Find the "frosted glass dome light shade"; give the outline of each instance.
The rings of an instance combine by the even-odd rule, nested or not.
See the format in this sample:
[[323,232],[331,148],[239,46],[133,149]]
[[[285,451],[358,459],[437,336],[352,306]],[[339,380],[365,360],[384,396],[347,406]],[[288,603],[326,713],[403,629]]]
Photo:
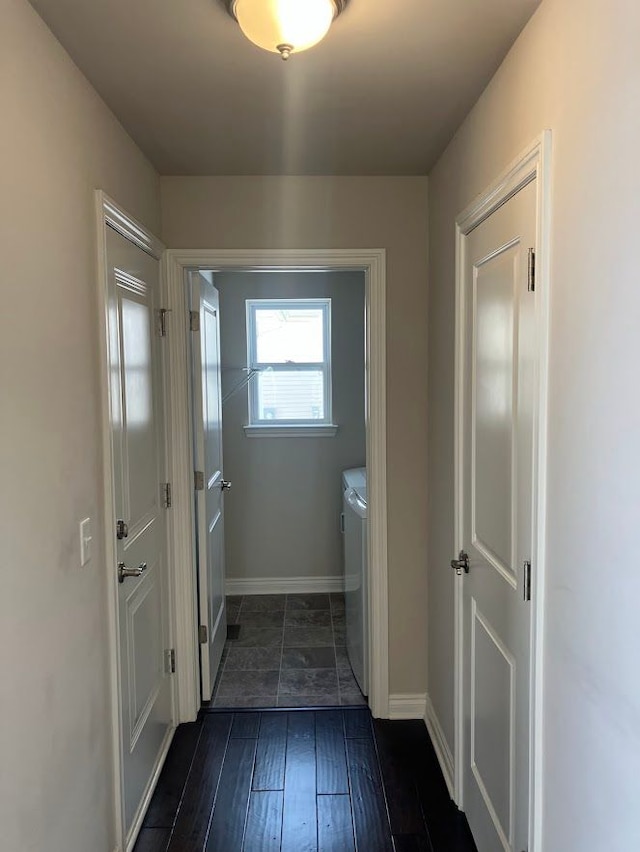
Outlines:
[[321,41],[327,33],[334,18],[345,3],[338,4],[333,0],[235,0],[231,10],[244,34],[251,42],[264,49],[281,55],[285,60],[291,53],[306,50]]

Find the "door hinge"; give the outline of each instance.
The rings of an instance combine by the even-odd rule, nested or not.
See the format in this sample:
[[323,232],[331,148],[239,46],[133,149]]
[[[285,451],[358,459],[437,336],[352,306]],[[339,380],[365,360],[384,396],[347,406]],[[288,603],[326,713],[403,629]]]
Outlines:
[[529,292],[535,292],[536,263],[536,256],[534,248],[528,248],[527,279],[528,284],[527,287]]
[[163,506],[168,509],[172,507],[172,488],[171,483],[168,482],[161,485],[162,498]]
[[161,308],[158,312],[158,333],[160,337],[165,337],[167,332],[167,315],[171,309],[167,309]]
[[190,320],[189,322],[191,332],[196,332],[200,331],[200,315],[198,311],[190,311]]
[[531,561],[525,561],[524,564],[523,596],[523,600],[527,602],[531,600]]
[[176,669],[175,658],[175,649],[165,649],[165,674],[171,674],[175,673]]
[[194,486],[196,491],[204,491],[204,471],[194,471]]
[[200,625],[198,629],[198,636],[200,644],[207,644],[208,640],[208,630],[207,625]]

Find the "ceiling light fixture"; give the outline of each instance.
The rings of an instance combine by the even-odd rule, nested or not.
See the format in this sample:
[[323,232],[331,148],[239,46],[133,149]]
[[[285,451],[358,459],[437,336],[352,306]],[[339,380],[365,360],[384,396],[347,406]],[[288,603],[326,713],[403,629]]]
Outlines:
[[244,34],[251,42],[264,49],[281,55],[283,60],[288,59],[291,54],[303,51],[315,45],[325,37],[334,19],[343,11],[349,0],[223,0],[228,12],[235,18]]

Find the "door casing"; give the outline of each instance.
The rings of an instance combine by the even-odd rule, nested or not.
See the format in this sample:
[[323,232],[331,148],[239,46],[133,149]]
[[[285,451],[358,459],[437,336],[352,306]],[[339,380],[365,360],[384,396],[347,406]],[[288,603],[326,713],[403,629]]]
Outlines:
[[247,249],[241,250],[167,250],[164,255],[162,277],[166,306],[169,310],[168,362],[166,394],[168,417],[169,476],[172,483],[174,506],[169,518],[170,530],[171,563],[174,567],[175,635],[178,689],[178,722],[194,720],[200,706],[197,602],[194,571],[195,557],[193,494],[193,471],[184,461],[192,458],[192,409],[187,368],[189,363],[187,302],[185,298],[186,274],[189,269],[278,271],[282,269],[303,271],[326,270],[355,270],[364,272],[366,317],[366,419],[369,514],[368,537],[370,576],[369,612],[370,616],[370,686],[369,703],[374,717],[389,718],[386,438],[386,311],[385,280],[386,258],[384,249]]
[[[535,316],[538,347],[536,361],[536,395],[534,421],[533,508],[534,534],[532,544],[532,609],[530,727],[530,775],[529,852],[542,852],[543,704],[543,665],[547,428],[550,218],[551,131],[546,130],[478,197],[456,218],[456,279],[454,487],[454,537],[452,555],[457,554],[463,547],[462,514],[459,509],[463,492],[463,406],[464,386],[462,374],[466,342],[464,338],[466,235],[532,180],[536,180],[537,214]],[[464,745],[463,678],[463,576],[454,576],[455,612],[455,663],[454,696],[455,718],[454,798],[459,807],[464,810],[462,790]]]
[[[97,279],[99,323],[98,332],[101,381],[101,427],[103,463],[104,512],[102,519],[102,541],[105,555],[109,641],[108,653],[111,689],[111,743],[114,792],[114,833],[117,843],[116,852],[132,848],[167,755],[176,723],[176,679],[172,677],[171,696],[173,724],[166,738],[146,795],[140,805],[137,817],[134,821],[127,842],[123,802],[124,790],[121,748],[122,739],[120,655],[118,617],[118,583],[116,569],[117,558],[113,532],[115,528],[115,498],[112,478],[113,456],[111,433],[111,383],[108,354],[108,273],[106,239],[107,228],[111,227],[155,259],[161,262],[164,246],[157,238],[100,189],[94,193],[97,229]],[[172,590],[169,583],[168,594],[169,622],[170,638],[174,636],[174,614],[172,606]],[[171,555],[170,532],[167,554]]]

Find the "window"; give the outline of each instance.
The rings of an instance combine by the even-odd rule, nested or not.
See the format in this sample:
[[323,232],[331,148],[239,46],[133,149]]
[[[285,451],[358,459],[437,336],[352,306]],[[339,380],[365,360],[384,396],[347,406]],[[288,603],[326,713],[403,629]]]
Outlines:
[[320,432],[331,426],[331,340],[330,335],[331,299],[307,299],[299,300],[279,299],[275,300],[247,300],[248,367],[258,372],[249,384],[249,427],[285,427],[289,430],[296,427],[318,427]]

